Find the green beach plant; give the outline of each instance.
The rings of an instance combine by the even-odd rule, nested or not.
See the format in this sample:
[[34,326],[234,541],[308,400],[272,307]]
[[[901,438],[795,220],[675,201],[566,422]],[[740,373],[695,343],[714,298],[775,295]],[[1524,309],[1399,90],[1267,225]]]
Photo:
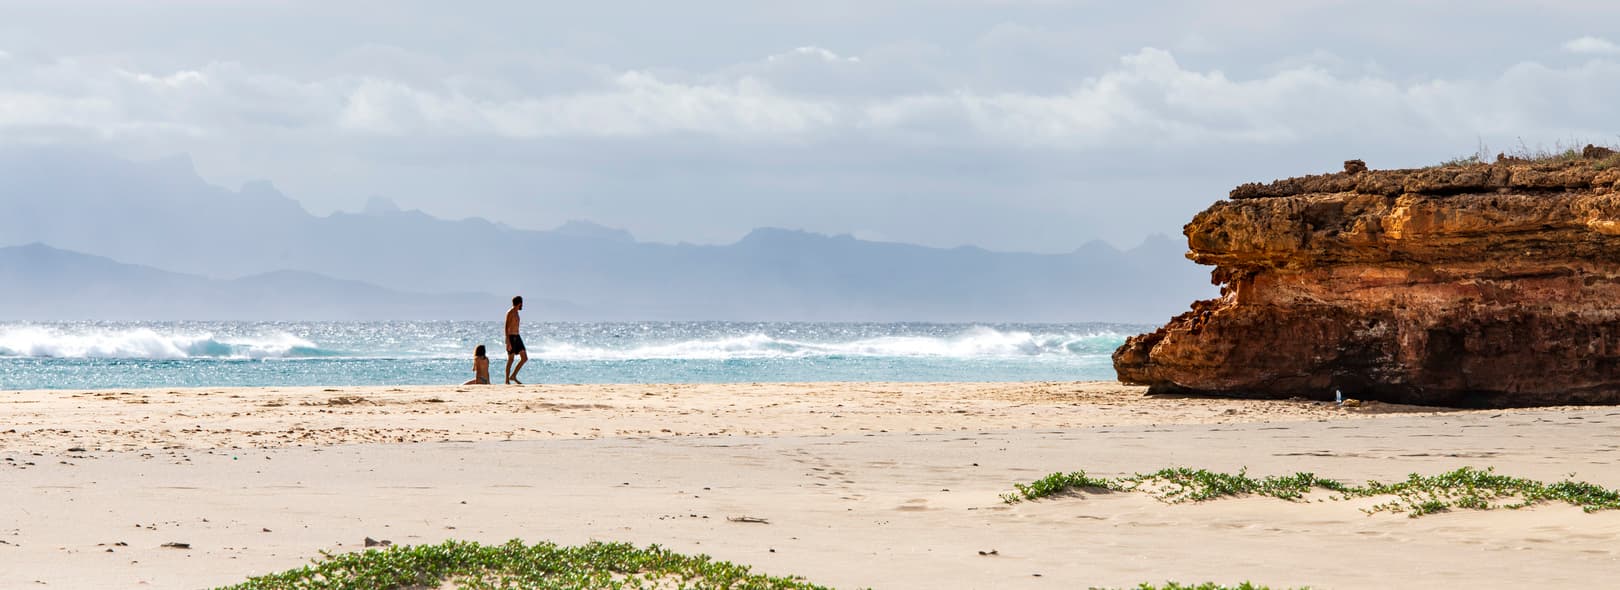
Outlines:
[[655,545],[642,549],[626,543],[597,543],[568,547],[545,542],[528,545],[515,539],[499,546],[451,540],[437,545],[398,546],[355,553],[326,554],[303,568],[253,578],[222,590],[380,590],[429,588],[494,589],[648,589],[658,588],[792,590],[825,590],[798,577],[775,577],[753,573],[748,566],[714,560],[705,555],[689,556],[675,553]]
[[1089,477],[1082,471],[1068,473],[1054,473],[1028,484],[1014,484],[1016,492],[1002,495],[1003,500],[1009,503],[1017,502],[1019,498],[1037,498],[1075,491],[1108,491],[1113,489],[1110,480]]
[[[1389,496],[1391,500],[1363,510],[1369,514],[1383,512],[1404,513],[1413,518],[1453,509],[1489,510],[1498,508],[1515,509],[1551,502],[1561,502],[1581,508],[1585,512],[1620,509],[1620,491],[1569,479],[1552,483],[1496,474],[1493,468],[1480,469],[1465,467],[1429,477],[1413,473],[1405,480],[1393,483],[1371,481],[1359,486],[1305,472],[1282,476],[1250,477],[1244,469],[1235,474],[1179,467],[1109,479],[1085,476],[1083,472],[1057,473],[1027,485],[1015,484],[1015,492],[1001,496],[1008,504],[1066,493],[1099,490],[1122,492],[1144,491],[1167,503],[1200,502],[1226,497],[1256,495],[1301,502],[1312,490],[1330,491],[1332,500]],[[1069,485],[1080,481],[1085,485]]]

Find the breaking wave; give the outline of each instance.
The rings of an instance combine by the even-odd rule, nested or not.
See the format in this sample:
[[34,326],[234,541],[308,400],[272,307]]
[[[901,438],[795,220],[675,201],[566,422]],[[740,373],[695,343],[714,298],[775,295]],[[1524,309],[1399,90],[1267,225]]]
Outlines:
[[[1126,334],[1113,331],[1042,332],[980,326],[944,333],[895,335],[802,333],[791,330],[734,331],[730,333],[625,335],[600,332],[566,333],[539,327],[527,333],[531,357],[549,361],[568,362],[670,360],[897,358],[934,359],[1082,359],[1108,355],[1125,340]],[[224,359],[460,359],[470,356],[474,344],[488,343],[491,357],[505,356],[500,342],[483,329],[451,333],[413,333],[361,325],[330,327],[310,333],[322,344],[271,326],[241,330],[233,327],[14,325],[0,325],[0,357],[67,359],[143,359],[147,360]]]
[[117,328],[68,331],[52,327],[22,326],[0,328],[0,356],[54,358],[170,359],[212,358],[229,359],[308,358],[336,356],[336,352],[322,349],[314,343],[290,334],[276,333],[248,336],[217,336],[213,333],[167,334],[148,328]]
[[542,359],[559,361],[668,360],[719,360],[738,359],[836,357],[980,358],[989,357],[1061,357],[1107,355],[1124,342],[1125,334],[1104,331],[1079,334],[1040,334],[1023,331],[1005,331],[980,327],[952,336],[882,336],[843,342],[809,342],[757,333],[739,336],[620,347],[591,346],[560,342],[542,342],[532,346],[531,355]]

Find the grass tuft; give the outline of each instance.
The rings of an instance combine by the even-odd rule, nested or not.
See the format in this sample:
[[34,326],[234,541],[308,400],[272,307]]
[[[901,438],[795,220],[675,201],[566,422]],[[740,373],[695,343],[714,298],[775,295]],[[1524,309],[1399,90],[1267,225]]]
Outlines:
[[1027,485],[1015,485],[1016,492],[1002,495],[1007,503],[1038,499],[1066,492],[1101,489],[1121,492],[1144,491],[1167,503],[1200,502],[1226,497],[1257,495],[1298,502],[1315,489],[1333,492],[1335,500],[1387,496],[1393,499],[1363,510],[1369,514],[1381,512],[1405,513],[1412,518],[1453,509],[1489,510],[1501,508],[1516,509],[1551,502],[1561,502],[1581,508],[1585,512],[1620,509],[1620,491],[1569,479],[1552,483],[1496,474],[1491,467],[1483,470],[1467,467],[1429,477],[1413,473],[1405,480],[1394,483],[1369,482],[1357,486],[1307,473],[1253,478],[1244,470],[1231,474],[1180,467],[1112,479],[1087,477],[1083,472],[1057,473]]
[[582,546],[565,547],[546,542],[528,545],[516,539],[498,546],[451,540],[437,545],[403,546],[345,554],[327,554],[305,567],[280,573],[256,577],[223,590],[330,590],[447,588],[476,589],[647,589],[660,588],[794,590],[825,589],[796,577],[774,577],[752,573],[749,567],[711,559],[706,555],[686,556],[654,545],[644,549],[627,544],[593,542]]
[[1470,154],[1465,156],[1461,156],[1439,163],[1437,167],[1445,167],[1468,166],[1485,163],[1486,159],[1477,154]]
[[[1468,166],[1494,163],[1559,164],[1584,160],[1583,147],[1589,143],[1572,138],[1567,141],[1555,141],[1550,147],[1539,143],[1534,146],[1528,145],[1523,138],[1518,138],[1515,146],[1493,155],[1488,145],[1481,138],[1474,153],[1462,155],[1429,167],[1445,167]],[[1592,168],[1599,170],[1620,166],[1620,155],[1600,159],[1592,164]],[[1620,151],[1620,145],[1593,143],[1597,146]]]
[[1516,146],[1499,154],[1497,160],[1506,160],[1533,163],[1559,163],[1570,162],[1582,159],[1582,149],[1583,143],[1572,138],[1568,143],[1556,140],[1550,148],[1540,143],[1533,147],[1527,145],[1523,138],[1518,138]]

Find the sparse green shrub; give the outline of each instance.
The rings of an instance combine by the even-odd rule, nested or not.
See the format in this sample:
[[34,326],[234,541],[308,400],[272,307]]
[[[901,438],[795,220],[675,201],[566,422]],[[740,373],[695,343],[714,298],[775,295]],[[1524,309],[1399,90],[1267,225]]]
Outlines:
[[1480,155],[1476,154],[1471,154],[1466,156],[1461,156],[1443,162],[1438,165],[1442,167],[1461,166],[1466,166],[1480,164],[1484,162]]
[[[1560,163],[1577,161],[1583,159],[1583,147],[1589,143],[1572,138],[1567,141],[1555,141],[1551,147],[1538,143],[1533,147],[1527,144],[1523,138],[1518,138],[1514,147],[1493,155],[1486,143],[1481,139],[1475,152],[1459,156],[1432,166],[1437,167],[1467,166],[1497,162],[1512,161],[1531,163]],[[1600,170],[1620,165],[1620,156],[1612,156],[1592,164],[1593,168]],[[1620,151],[1620,145],[1593,143],[1599,146]]]
[[305,567],[281,573],[255,577],[223,590],[384,590],[450,587],[473,589],[629,589],[656,588],[796,590],[825,589],[796,577],[774,577],[752,573],[749,567],[715,560],[703,555],[684,556],[653,545],[645,549],[622,543],[593,543],[569,548],[543,542],[528,546],[517,539],[498,546],[451,540],[437,545],[403,546],[345,554],[327,554]]
[[1113,490],[1112,484],[1109,480],[1088,477],[1083,471],[1068,473],[1054,473],[1028,484],[1014,484],[1016,492],[1002,495],[1006,503],[1013,503],[1023,499],[1034,499],[1083,489],[1104,490]]
[[[1483,470],[1467,467],[1432,476],[1411,475],[1405,480],[1391,484],[1373,481],[1357,486],[1303,472],[1284,476],[1250,477],[1245,470],[1231,474],[1180,467],[1112,479],[1087,477],[1082,471],[1069,474],[1056,473],[1029,485],[1015,485],[1016,493],[1002,495],[1005,502],[1012,503],[1041,498],[1072,490],[1100,489],[1115,491],[1145,491],[1168,503],[1198,502],[1233,496],[1258,495],[1293,501],[1301,501],[1305,494],[1318,489],[1332,492],[1337,500],[1385,496],[1392,496],[1390,501],[1363,510],[1369,514],[1381,512],[1402,512],[1415,517],[1454,509],[1488,510],[1500,508],[1515,509],[1550,502],[1563,502],[1590,512],[1620,508],[1620,492],[1589,483],[1567,480],[1549,484],[1533,480],[1496,474],[1491,467]],[[1086,485],[1067,485],[1082,480]]]

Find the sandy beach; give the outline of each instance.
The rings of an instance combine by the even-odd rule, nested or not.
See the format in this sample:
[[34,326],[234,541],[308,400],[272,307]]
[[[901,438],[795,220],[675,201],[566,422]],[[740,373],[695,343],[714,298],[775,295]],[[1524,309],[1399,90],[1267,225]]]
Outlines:
[[[1397,514],[1363,514],[1357,501],[1293,503],[1261,497],[1169,506],[1141,493],[1076,496],[1007,505],[999,494],[1051,472],[1081,470],[1106,477],[1181,465],[1265,475],[1307,471],[1344,480],[1391,479],[1470,466],[1544,480],[1575,478],[1620,488],[1620,407],[1463,411],[1383,405],[1348,410],[1317,402],[1144,397],[1141,389],[1106,383],[928,384],[809,384],[260,388],[0,392],[0,475],[8,498],[0,508],[0,586],[198,588],[299,566],[320,553],[359,550],[366,536],[414,545],[445,540],[622,541],[708,555],[841,588],[1020,588],[1127,587],[1142,582],[1242,581],[1313,588],[1568,587],[1600,583],[1620,565],[1620,514],[1553,505],[1513,511],[1455,511],[1413,519]],[[728,521],[746,515],[767,523]]]

